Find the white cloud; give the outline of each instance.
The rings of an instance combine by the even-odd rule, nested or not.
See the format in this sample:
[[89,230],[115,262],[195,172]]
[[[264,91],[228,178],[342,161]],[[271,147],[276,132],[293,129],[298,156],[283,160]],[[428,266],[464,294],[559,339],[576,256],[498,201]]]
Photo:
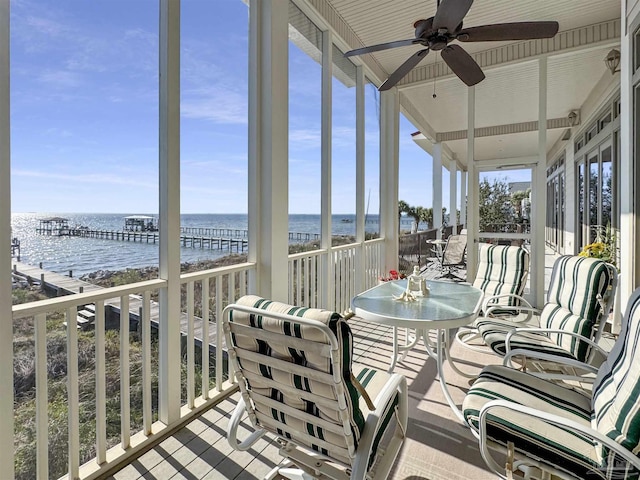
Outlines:
[[82,84],[82,80],[78,74],[64,70],[47,70],[41,74],[37,79],[41,82],[53,86],[61,88],[74,88],[79,86]]
[[119,176],[111,174],[106,174],[102,172],[87,174],[78,174],[56,173],[45,172],[41,171],[12,169],[12,175],[19,177],[40,178],[50,180],[57,180],[82,183],[90,183],[135,186],[145,188],[157,189],[157,182],[149,182],[143,181],[127,176]]

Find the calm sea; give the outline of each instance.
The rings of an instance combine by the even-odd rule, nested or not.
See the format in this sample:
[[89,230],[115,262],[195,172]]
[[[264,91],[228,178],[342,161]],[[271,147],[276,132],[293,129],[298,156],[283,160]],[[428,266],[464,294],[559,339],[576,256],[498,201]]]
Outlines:
[[[45,269],[65,274],[71,269],[75,277],[99,270],[117,270],[158,265],[158,245],[142,243],[65,236],[59,237],[40,235],[36,232],[40,219],[56,216],[60,216],[68,219],[69,226],[86,226],[92,229],[123,230],[125,214],[97,214],[13,213],[12,218],[12,235],[21,241],[21,261],[35,265],[42,263]],[[247,214],[181,214],[181,227],[193,227],[247,229]],[[320,233],[320,215],[306,215],[298,214],[289,216],[289,232]],[[181,262],[194,262],[219,258],[228,254],[227,250],[220,250],[183,247],[181,251]],[[355,235],[355,215],[333,215],[333,235]],[[379,232],[378,217],[369,215],[365,227],[368,232]],[[410,230],[411,220],[403,218],[401,228]]]

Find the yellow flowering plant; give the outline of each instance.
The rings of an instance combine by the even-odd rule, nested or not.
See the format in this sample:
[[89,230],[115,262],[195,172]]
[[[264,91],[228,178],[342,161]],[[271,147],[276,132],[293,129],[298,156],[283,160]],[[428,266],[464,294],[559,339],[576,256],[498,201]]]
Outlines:
[[594,242],[584,246],[578,255],[582,257],[596,258],[601,259],[615,266],[616,264],[616,242],[615,231],[614,233],[609,225],[604,228],[598,225],[597,228],[596,237]]

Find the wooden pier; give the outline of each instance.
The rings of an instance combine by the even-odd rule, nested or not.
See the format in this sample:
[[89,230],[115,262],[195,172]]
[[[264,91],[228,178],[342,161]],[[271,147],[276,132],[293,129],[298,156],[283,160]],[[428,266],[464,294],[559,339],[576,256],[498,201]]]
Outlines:
[[[20,262],[13,261],[12,273],[18,277],[25,279],[29,284],[39,283],[42,289],[59,296],[100,290],[104,288],[69,276],[63,275]],[[91,304],[79,309],[76,321],[78,328],[88,330],[94,328],[95,312],[95,306]],[[129,295],[129,320],[138,323],[141,319],[142,298],[137,295]],[[202,347],[202,340],[203,322],[202,318],[194,317],[194,342],[197,347]],[[151,301],[150,308],[150,322],[153,328],[159,328],[159,306],[157,302]],[[216,343],[216,328],[214,322],[210,322],[209,335],[210,355],[214,356]],[[121,306],[119,298],[114,298],[105,303],[105,310],[112,310],[115,315],[119,315]],[[188,317],[186,313],[180,313],[180,328],[182,337],[187,338],[188,324]],[[115,322],[116,326],[120,322]]]

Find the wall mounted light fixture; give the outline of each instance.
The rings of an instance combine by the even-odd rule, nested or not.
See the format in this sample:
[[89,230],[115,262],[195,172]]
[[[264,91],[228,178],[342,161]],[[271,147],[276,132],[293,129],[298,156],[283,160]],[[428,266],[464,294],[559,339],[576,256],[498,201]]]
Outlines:
[[616,49],[612,49],[607,55],[604,60],[606,64],[608,69],[610,70],[612,75],[620,71],[618,68],[620,64],[620,60],[621,56],[620,51]]

